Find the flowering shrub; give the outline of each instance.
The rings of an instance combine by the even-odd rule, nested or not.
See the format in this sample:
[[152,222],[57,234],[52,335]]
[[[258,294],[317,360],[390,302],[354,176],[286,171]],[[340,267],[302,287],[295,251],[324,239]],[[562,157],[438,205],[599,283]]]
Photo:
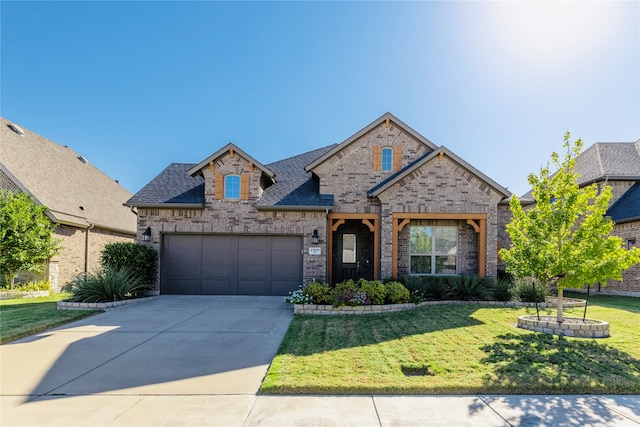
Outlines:
[[287,303],[296,304],[312,304],[313,302],[312,297],[304,292],[302,285],[300,285],[300,289],[289,293],[289,295],[284,297],[284,301]]
[[285,302],[293,304],[331,304],[336,307],[343,306],[356,306],[391,303],[393,304],[409,302],[410,297],[410,293],[401,283],[395,282],[383,284],[379,281],[368,281],[361,278],[357,283],[350,279],[337,284],[332,288],[329,284],[316,282],[312,282],[304,286],[301,285],[299,289],[290,293],[284,299]]

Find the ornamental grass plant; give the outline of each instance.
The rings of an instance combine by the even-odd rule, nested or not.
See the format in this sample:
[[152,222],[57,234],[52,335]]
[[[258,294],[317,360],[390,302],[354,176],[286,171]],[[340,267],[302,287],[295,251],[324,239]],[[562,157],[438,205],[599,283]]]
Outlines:
[[69,301],[92,303],[109,302],[122,300],[141,296],[149,287],[142,275],[136,273],[133,269],[126,267],[120,268],[106,268],[94,273],[84,273],[79,275],[70,283],[68,288],[72,295]]

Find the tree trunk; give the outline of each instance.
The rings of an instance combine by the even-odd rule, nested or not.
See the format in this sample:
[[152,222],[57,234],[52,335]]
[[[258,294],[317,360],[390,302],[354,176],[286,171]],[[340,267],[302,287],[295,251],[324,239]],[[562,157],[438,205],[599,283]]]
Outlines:
[[563,289],[560,287],[558,287],[557,302],[557,320],[558,324],[563,322]]

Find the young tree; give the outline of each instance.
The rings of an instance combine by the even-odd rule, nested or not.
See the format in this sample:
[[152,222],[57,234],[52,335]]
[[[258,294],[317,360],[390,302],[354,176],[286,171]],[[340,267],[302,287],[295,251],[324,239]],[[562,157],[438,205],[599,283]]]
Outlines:
[[553,165],[558,171],[550,174],[549,165],[541,170],[539,175],[529,174],[528,181],[533,189],[533,196],[536,202],[535,206],[525,212],[515,196],[511,201],[510,206],[513,217],[506,229],[512,240],[511,248],[500,249],[500,255],[505,262],[508,271],[518,278],[531,277],[546,285],[558,285],[558,322],[563,322],[562,305],[562,293],[564,288],[579,288],[597,283],[606,284],[606,279],[621,280],[623,271],[640,261],[640,248],[626,250],[620,237],[610,235],[614,225],[612,220],[605,215],[612,195],[610,187],[606,185],[599,189],[596,183],[580,189],[577,183],[578,174],[574,170],[576,156],[580,154],[583,145],[581,140],[570,143],[570,134],[566,132],[563,147],[568,151],[561,163],[558,154],[554,152],[551,157]]
[[45,214],[46,208],[38,205],[25,193],[14,193],[0,189],[0,272],[5,283],[9,283],[12,290],[15,278],[19,271],[42,271],[43,263],[52,257],[59,249],[57,240],[52,238],[53,224]]

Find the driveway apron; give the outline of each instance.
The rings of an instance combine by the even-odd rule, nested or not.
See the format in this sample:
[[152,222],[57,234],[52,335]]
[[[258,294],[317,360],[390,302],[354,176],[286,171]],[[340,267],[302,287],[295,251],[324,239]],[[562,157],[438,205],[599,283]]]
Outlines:
[[123,307],[17,341],[0,346],[2,411],[37,397],[92,395],[214,395],[255,394],[292,318],[292,308],[279,297],[217,296],[163,296],[148,301]]

